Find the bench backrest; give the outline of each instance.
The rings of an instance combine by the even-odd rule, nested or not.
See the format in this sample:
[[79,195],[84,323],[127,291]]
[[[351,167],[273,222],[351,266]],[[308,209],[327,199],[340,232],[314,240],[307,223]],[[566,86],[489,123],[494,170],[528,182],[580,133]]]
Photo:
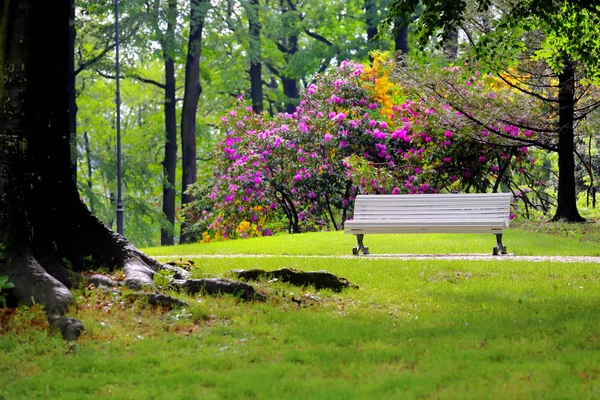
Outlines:
[[421,194],[399,195],[358,195],[355,202],[353,220],[395,220],[400,222],[404,220],[409,221],[455,221],[459,222],[472,221],[502,221],[504,226],[508,227],[510,216],[510,205],[513,194],[507,193],[481,193],[477,194]]

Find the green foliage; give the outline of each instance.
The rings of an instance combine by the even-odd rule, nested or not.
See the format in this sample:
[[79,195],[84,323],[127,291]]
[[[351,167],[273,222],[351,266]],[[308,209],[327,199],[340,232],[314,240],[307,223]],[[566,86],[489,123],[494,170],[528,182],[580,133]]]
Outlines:
[[[283,77],[295,80],[298,88],[305,86],[336,59],[367,59],[367,51],[371,44],[366,44],[363,1],[318,1],[278,3],[250,2],[245,0],[235,4],[228,2],[212,2],[204,25],[200,71],[202,89],[197,118],[198,157],[203,160],[211,158],[211,150],[219,136],[214,127],[219,119],[231,106],[233,96],[242,93],[249,99],[247,73],[250,60],[261,62],[265,112],[275,113],[290,103],[283,91]],[[183,65],[189,27],[189,9],[187,4],[179,4],[174,38],[165,37],[166,21],[171,17],[166,3],[155,2],[150,4],[135,0],[120,4],[120,50],[122,118],[122,149],[124,178],[125,236],[137,246],[157,244],[160,228],[173,229],[177,237],[178,226],[170,227],[161,212],[163,171],[161,165],[164,143],[164,91],[161,86],[164,79],[164,52],[174,58],[176,79],[179,89],[184,79]],[[78,158],[78,185],[83,199],[93,212],[109,226],[115,227],[116,172],[115,168],[114,41],[113,6],[94,0],[90,2],[76,2],[76,65],[78,116],[76,153]],[[257,15],[260,28],[260,39],[248,35],[249,11]],[[371,2],[379,18],[387,6],[387,0]],[[199,176],[212,171],[208,162],[198,162]],[[392,39],[379,40],[378,46],[391,49]],[[177,186],[182,172],[177,170]],[[184,97],[178,88],[177,99]],[[176,190],[178,203],[181,191]]]
[[0,276],[0,307],[6,307],[6,302],[5,293],[2,293],[14,287],[14,283],[10,282],[8,277],[6,276]]
[[[508,60],[515,62],[526,44],[536,45],[536,57],[558,65],[561,61],[556,49],[562,49],[574,59],[581,61],[593,72],[597,37],[593,34],[597,21],[597,8],[582,2],[546,2],[518,1],[513,12],[497,13],[502,3],[486,0],[467,2],[396,1],[387,20],[389,27],[379,29],[380,36],[377,42],[365,44],[365,1],[309,1],[302,2],[272,3],[242,1],[234,6],[229,2],[213,2],[204,26],[203,53],[200,68],[202,92],[199,104],[197,126],[199,182],[196,189],[197,196],[205,196],[209,185],[214,185],[211,162],[213,146],[222,137],[217,128],[219,118],[235,105],[235,97],[240,94],[249,99],[247,73],[250,60],[261,61],[265,113],[275,114],[289,103],[283,92],[282,78],[293,78],[299,87],[309,87],[320,72],[344,59],[367,61],[370,48],[392,49],[390,26],[395,24],[395,17],[402,16],[409,23],[419,14],[417,36],[425,39],[431,32],[443,39],[459,26],[467,26],[478,16],[489,22],[487,35],[473,35],[481,59],[485,58],[490,65],[480,64],[482,72]],[[177,234],[179,221],[171,228],[162,213],[162,161],[164,141],[163,91],[160,86],[164,75],[160,45],[167,16],[165,4],[155,3],[159,9],[135,0],[122,4],[121,37],[123,165],[124,177],[125,235],[137,246],[157,245],[160,227],[172,229]],[[114,27],[111,22],[112,6],[95,1],[76,4],[77,52],[76,63],[84,69],[77,71],[78,105],[78,183],[82,197],[95,214],[109,226],[115,226],[116,173],[114,127],[114,61],[112,57]],[[189,18],[187,5],[180,5],[174,41],[167,43],[168,53],[176,59],[176,82],[183,83],[183,66]],[[201,197],[196,204],[181,212],[193,232],[203,232],[212,221],[198,217],[204,210],[211,211],[212,203]],[[317,229],[343,219],[337,212],[343,209],[343,197],[331,199],[335,216],[331,218],[321,205],[315,218],[307,218],[305,229]],[[395,178],[387,171],[353,160],[367,180],[378,178],[390,181]],[[249,11],[256,12],[261,28],[260,39],[248,36]],[[387,1],[368,1],[373,8],[375,22],[379,22],[388,5]],[[270,221],[270,229],[276,231],[286,227],[286,217],[282,214]],[[483,174],[471,187],[483,188],[492,178]],[[441,63],[429,55],[420,59],[425,63]],[[591,185],[590,179],[582,178],[582,185]],[[548,158],[536,156],[538,163]],[[544,40],[537,40],[541,29]],[[154,84],[141,83],[140,79]]]
[[[125,211],[125,236],[137,245],[145,245],[156,244],[159,236],[160,222],[165,220],[160,208],[162,193],[162,179],[163,131],[164,119],[160,97],[160,92],[156,88],[133,81],[124,80],[121,85],[121,95],[124,106],[121,113],[122,145],[123,196]],[[115,128],[111,122],[114,114],[114,82],[100,78],[85,72],[78,77],[80,84],[87,88],[78,97],[78,147],[80,156],[78,166],[78,184],[82,198],[93,212],[109,226],[114,227],[116,223],[115,205],[116,197],[116,150]],[[160,66],[156,64],[148,68],[148,74],[158,73]]]
[[481,35],[469,37],[474,42],[476,58],[498,69],[505,68],[516,60],[515,55],[525,49],[526,43],[524,37],[527,32],[542,32],[541,42],[536,45],[537,51],[535,57],[544,59],[556,73],[561,71],[567,58],[581,62],[588,77],[600,77],[600,38],[594,32],[600,21],[600,7],[593,2],[549,1],[521,0],[510,3],[488,0],[478,0],[474,2],[460,1],[443,1],[428,0],[420,2],[412,0],[395,0],[383,23],[390,25],[396,17],[407,18],[414,13],[419,3],[424,5],[424,12],[417,22],[417,39],[423,49],[428,45],[432,35],[437,36],[441,43],[449,38],[448,33],[457,31],[458,27],[464,27],[468,17],[475,15],[483,20],[493,21]]
[[171,282],[174,276],[174,272],[170,270],[166,269],[162,269],[158,271],[153,275],[153,281],[158,290],[164,291],[168,290]]

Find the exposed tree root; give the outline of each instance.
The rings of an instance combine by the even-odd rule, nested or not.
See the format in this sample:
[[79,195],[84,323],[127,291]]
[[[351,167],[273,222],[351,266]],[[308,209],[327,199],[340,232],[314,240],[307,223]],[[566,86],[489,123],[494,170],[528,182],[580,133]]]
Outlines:
[[238,278],[252,281],[256,281],[262,279],[276,279],[282,282],[289,283],[296,286],[314,286],[316,290],[330,289],[338,292],[347,287],[358,288],[358,286],[345,279],[325,271],[315,271],[309,272],[301,271],[291,268],[283,268],[275,271],[267,271],[259,269],[239,270],[235,270],[231,271],[234,276]]
[[92,275],[87,277],[86,279],[88,284],[92,284],[96,286],[97,287],[102,287],[113,288],[119,286],[119,281],[114,280],[109,277],[102,275],[98,274],[94,274]]
[[9,294],[16,302],[25,304],[30,306],[36,303],[42,305],[47,313],[50,324],[60,330],[64,338],[68,340],[75,340],[83,330],[83,325],[76,319],[65,316],[66,309],[73,301],[71,293],[65,285],[47,272],[33,256],[30,252],[26,252],[16,255],[11,254],[0,262],[0,273],[8,275],[9,281],[13,283],[14,287]]
[[166,264],[175,267],[183,268],[184,270],[189,271],[196,266],[193,260],[185,260],[181,259],[179,260],[172,260],[167,262]]
[[78,320],[74,318],[63,315],[49,314],[48,317],[49,323],[53,326],[59,329],[64,339],[71,341],[77,340],[80,335],[84,329],[83,324]]
[[244,300],[251,300],[264,301],[265,297],[262,293],[257,292],[255,288],[247,283],[220,278],[202,278],[204,279],[174,280],[171,285],[175,289],[184,289],[188,294],[193,295],[200,292],[204,292],[211,295],[224,294],[231,294],[239,297]]
[[127,295],[128,298],[142,298],[146,300],[150,305],[166,307],[170,309],[181,307],[185,307],[189,305],[182,300],[160,293],[136,292]]
[[[191,295],[205,293],[209,295],[230,294],[248,301],[264,301],[266,296],[249,283],[229,279],[217,278],[189,279],[190,273],[186,270],[192,267],[191,263],[175,262],[163,264],[141,252],[121,236],[113,232],[95,217],[81,204],[71,224],[62,220],[53,222],[53,226],[60,226],[57,230],[42,230],[31,243],[31,252],[20,247],[13,247],[7,239],[0,258],[0,275],[6,275],[15,286],[10,293],[13,303],[41,304],[47,313],[50,324],[59,329],[65,339],[76,340],[84,328],[80,321],[65,314],[73,299],[69,289],[86,284],[116,290],[120,286],[135,290],[130,296],[146,299],[149,304],[169,308],[182,307],[188,305],[179,299],[160,293],[154,282],[154,275],[163,269],[172,272],[171,288],[184,291]],[[339,291],[345,288],[358,286],[325,271],[304,272],[288,268],[284,268],[276,271],[250,270],[232,271],[236,277],[245,280],[274,279],[300,286],[314,286],[317,290],[328,289]],[[123,269],[125,278],[122,282],[103,275],[89,274],[89,270],[101,268],[111,271]]]

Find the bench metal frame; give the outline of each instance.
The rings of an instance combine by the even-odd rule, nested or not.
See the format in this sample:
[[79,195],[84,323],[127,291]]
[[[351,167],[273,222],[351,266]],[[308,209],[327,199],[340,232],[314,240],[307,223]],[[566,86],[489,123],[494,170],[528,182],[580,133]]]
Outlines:
[[353,219],[345,222],[345,233],[357,235],[357,246],[353,248],[353,255],[369,254],[369,249],[364,244],[364,234],[430,233],[493,233],[496,237],[496,245],[493,249],[492,255],[507,254],[506,246],[502,244],[502,233],[509,225],[512,194],[508,193],[478,193],[476,194],[422,194],[400,195],[360,195],[356,198]]

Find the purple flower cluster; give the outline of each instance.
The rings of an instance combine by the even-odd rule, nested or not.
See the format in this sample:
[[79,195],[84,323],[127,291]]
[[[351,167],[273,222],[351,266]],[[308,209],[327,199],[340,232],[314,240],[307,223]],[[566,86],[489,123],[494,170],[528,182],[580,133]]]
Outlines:
[[[236,108],[221,119],[225,135],[216,148],[215,183],[209,196],[213,203],[210,212],[205,210],[200,217],[210,221],[209,228],[227,237],[239,237],[235,230],[242,221],[250,221],[264,232],[278,221],[286,221],[292,231],[338,226],[350,208],[357,193],[432,193],[456,189],[457,181],[466,186],[489,185],[491,177],[496,176],[505,163],[526,158],[527,148],[501,148],[491,141],[480,141],[477,137],[487,137],[490,133],[469,125],[467,118],[444,104],[416,99],[404,99],[391,107],[391,113],[386,115],[384,105],[377,101],[378,77],[373,78],[373,71],[367,76],[364,65],[344,60],[338,68],[320,77],[304,91],[296,112],[279,114],[272,118],[256,114],[239,98]],[[531,136],[529,131],[523,132],[513,125],[506,125],[501,129],[509,135]],[[396,84],[396,90],[401,90],[401,85]]]

